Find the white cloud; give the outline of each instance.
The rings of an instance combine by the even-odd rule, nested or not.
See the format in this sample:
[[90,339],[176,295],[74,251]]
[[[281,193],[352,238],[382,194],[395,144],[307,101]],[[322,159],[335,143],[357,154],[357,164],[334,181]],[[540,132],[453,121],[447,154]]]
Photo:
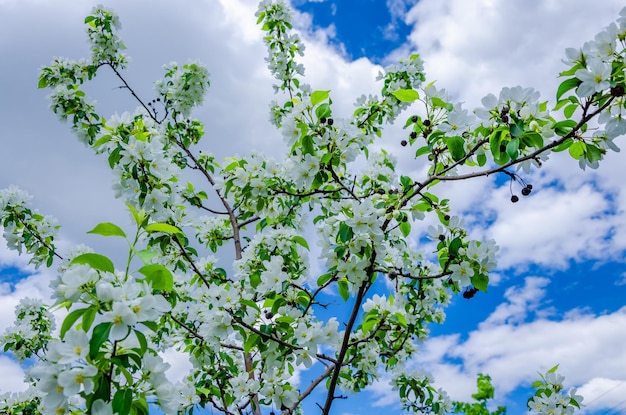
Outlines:
[[508,301],[499,305],[494,311],[482,324],[487,325],[514,324],[522,322],[527,318],[529,312],[536,310],[545,296],[545,291],[543,288],[549,284],[548,278],[531,277],[525,278],[525,285],[522,287],[511,287],[507,289],[504,295]]
[[[541,298],[546,294],[542,290],[545,280],[527,278],[524,286],[507,291],[508,301],[500,305],[478,329],[469,333],[467,339],[450,344],[451,335],[445,337],[447,347],[441,347],[441,341],[432,346],[427,342],[428,347],[437,347],[444,359],[430,360],[419,358],[427,366],[433,366],[433,374],[438,378],[451,379],[447,374],[454,369],[466,374],[487,373],[491,375],[499,394],[506,394],[521,384],[529,385],[537,376],[537,371],[545,371],[556,364],[560,364],[560,371],[566,378],[567,385],[571,386],[584,384],[597,377],[608,377],[614,379],[626,379],[626,352],[621,348],[626,339],[626,333],[614,328],[626,325],[626,307],[612,313],[597,315],[581,312],[566,313],[562,318],[551,320],[542,317],[530,322],[512,324],[502,317],[510,314],[523,316],[529,311],[536,310]],[[447,388],[454,397],[467,399],[466,382],[462,382],[464,393],[459,393],[453,379],[451,383],[439,383]],[[460,359],[462,364],[441,363],[446,358]],[[596,396],[593,392],[588,400]]]
[[0,393],[15,392],[21,392],[26,390],[28,386],[23,380],[24,378],[24,372],[20,365],[5,355],[0,355],[0,373],[3,373],[0,377]]
[[579,388],[576,393],[585,397],[583,402],[584,406],[583,413],[589,413],[596,411],[604,410],[604,413],[625,413],[626,411],[624,396],[626,396],[626,380],[611,379],[598,377],[592,379]]
[[[35,272],[32,267],[27,265],[24,257],[19,257],[13,252],[9,251],[0,244],[0,269],[8,267],[16,267],[33,274],[16,282],[0,282],[0,335],[15,322],[15,308],[22,298],[26,298],[48,300],[50,296],[50,290],[48,286],[53,274],[44,268],[39,272]],[[0,393],[9,392],[17,392],[26,390],[27,384],[23,382],[24,372],[21,366],[6,355],[0,354],[0,373],[4,374],[0,378]]]
[[[477,373],[486,373],[490,375],[496,388],[496,403],[506,405],[506,396],[520,385],[528,386],[538,378],[537,371],[542,372],[559,363],[559,372],[566,377],[566,388],[578,386],[578,393],[583,395],[589,411],[610,408],[622,400],[626,389],[626,350],[622,347],[626,339],[626,332],[615,328],[626,326],[626,307],[611,313],[595,315],[578,310],[572,310],[557,319],[538,318],[528,322],[521,321],[530,312],[540,313],[546,310],[545,291],[546,279],[527,277],[524,286],[511,288],[506,295],[507,301],[497,307],[487,319],[465,337],[457,334],[432,337],[425,342],[421,351],[408,366],[428,370],[435,377],[435,384],[448,392],[453,400],[470,400],[475,390],[475,382]],[[397,394],[383,379],[371,388],[380,404],[397,405]]]

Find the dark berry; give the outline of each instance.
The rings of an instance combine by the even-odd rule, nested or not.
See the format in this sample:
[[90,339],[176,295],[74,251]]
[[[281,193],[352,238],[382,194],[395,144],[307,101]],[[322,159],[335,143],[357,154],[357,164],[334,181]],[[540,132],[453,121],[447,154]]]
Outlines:
[[527,188],[530,190],[534,189],[533,188],[532,184],[527,184],[526,187]]
[[407,140],[402,140],[400,144],[404,147],[405,146],[408,144]]
[[445,236],[443,235],[439,235],[438,238],[440,241],[444,241],[445,240]]
[[504,115],[500,118],[502,118],[502,122],[506,124],[508,124],[509,120],[509,119],[508,115]]
[[413,131],[414,132],[411,132],[410,136],[413,140],[414,139],[417,137],[417,132]]
[[444,214],[444,219],[445,221],[449,221],[450,219],[450,215],[446,214],[445,216]]
[[406,216],[402,216],[401,222],[402,220],[402,222],[406,222],[408,221],[408,217]]
[[327,119],[325,117],[321,117],[323,118],[320,118],[320,123],[324,124],[325,122],[326,124]]
[[423,125],[427,127],[431,125],[431,123],[429,119],[425,119],[423,122]]
[[464,291],[463,296],[466,299],[470,299],[474,297],[474,296],[478,291],[479,290],[474,287],[471,287]]
[[519,201],[519,197],[516,195],[512,195],[511,198],[511,202],[514,203],[518,202]]
[[418,119],[418,117],[414,115],[414,116],[411,117],[411,121],[414,123],[416,123]]
[[531,193],[531,189],[527,188],[529,187],[524,187],[521,191],[521,192],[523,196],[527,196]]
[[623,96],[625,93],[625,91],[624,86],[620,85],[617,85],[609,90],[612,96],[617,97]]
[[334,121],[332,118],[329,118],[327,121],[328,125],[331,126],[333,125]]

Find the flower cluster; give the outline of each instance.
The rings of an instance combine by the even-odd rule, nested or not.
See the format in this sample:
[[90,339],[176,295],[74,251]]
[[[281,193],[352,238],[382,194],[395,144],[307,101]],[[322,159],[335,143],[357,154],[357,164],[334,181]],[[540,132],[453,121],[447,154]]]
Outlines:
[[113,11],[100,6],[95,6],[90,15],[85,18],[85,22],[87,25],[87,33],[90,44],[92,62],[97,65],[105,63],[110,65],[116,68],[123,69],[128,62],[128,57],[119,51],[126,49],[124,44],[121,40],[117,32],[121,29],[121,25],[118,15]]
[[528,399],[528,407],[531,412],[541,415],[571,415],[577,410],[581,408],[583,397],[576,394],[576,389],[564,390],[563,385],[564,377],[556,372],[558,365],[543,374],[539,374],[542,379],[533,383],[533,388],[537,389],[534,397]]
[[4,332],[0,338],[0,348],[12,351],[14,357],[19,361],[23,361],[34,356],[41,357],[46,351],[46,347],[56,326],[54,318],[42,301],[25,298],[16,307],[15,313],[16,319],[14,325],[10,327]]
[[265,0],[260,3],[256,14],[259,22],[263,22],[262,30],[268,32],[264,39],[268,47],[268,56],[266,60],[271,73],[282,84],[278,85],[274,85],[275,90],[287,90],[291,92],[301,86],[298,77],[304,75],[304,66],[295,62],[294,58],[296,54],[303,56],[304,50],[304,46],[297,34],[289,33],[292,27],[291,20],[291,11],[283,0],[275,1]]
[[20,253],[24,251],[32,256],[30,262],[37,267],[43,264],[51,265],[55,254],[55,249],[53,241],[59,227],[55,218],[47,215],[42,215],[27,206],[31,198],[28,193],[13,185],[8,188],[0,190],[0,223],[4,231],[3,235],[9,248],[16,250]]
[[192,108],[199,105],[203,102],[206,92],[210,84],[208,69],[203,65],[196,62],[185,64],[181,68],[174,61],[168,65],[163,66],[166,72],[164,78],[155,83],[155,88],[158,95],[165,104],[167,108],[171,108],[175,118],[178,113],[187,118]]

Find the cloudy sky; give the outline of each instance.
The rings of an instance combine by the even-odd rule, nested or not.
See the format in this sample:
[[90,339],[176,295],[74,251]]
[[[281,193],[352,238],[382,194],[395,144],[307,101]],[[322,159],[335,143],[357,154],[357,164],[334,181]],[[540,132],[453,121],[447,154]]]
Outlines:
[[[533,195],[514,205],[509,202],[509,187],[491,178],[445,185],[441,191],[453,199],[453,208],[471,224],[473,236],[495,238],[501,247],[498,268],[488,295],[477,295],[473,300],[454,299],[445,325],[432,328],[432,335],[415,364],[428,369],[454,399],[467,399],[473,391],[476,373],[490,373],[497,388],[497,403],[509,405],[509,414],[523,413],[529,385],[538,372],[559,364],[568,386],[578,386],[590,414],[626,414],[626,269],[623,256],[626,248],[626,165],[623,154],[610,154],[597,171],[582,171],[565,154],[554,155],[544,168],[524,177],[534,185]],[[357,97],[380,89],[374,78],[384,65],[417,50],[424,58],[427,76],[468,108],[479,106],[481,97],[507,86],[532,86],[553,102],[565,48],[580,46],[616,18],[624,3],[618,0],[332,0],[318,1],[294,0],[296,27],[306,41],[307,82],[315,89],[330,89],[337,114],[348,116]],[[36,90],[38,69],[56,56],[79,58],[88,55],[82,20],[98,1],[54,0],[0,0],[0,188],[16,183],[34,195],[33,203],[43,212],[55,215],[63,226],[61,249],[82,242],[113,256],[120,249],[114,243],[85,235],[97,222],[129,223],[121,203],[114,200],[107,165],[84,148],[48,108],[45,91]],[[101,2],[118,11],[132,62],[125,76],[141,96],[151,97],[152,81],[160,77],[162,63],[200,60],[210,68],[212,85],[204,106],[194,114],[206,124],[203,146],[219,156],[246,154],[251,148],[280,157],[280,136],[268,122],[268,104],[273,98],[270,77],[264,62],[265,51],[255,19],[257,0],[114,0]],[[47,298],[51,270],[34,271],[0,243],[0,332],[11,323],[14,305],[24,296]],[[400,412],[392,391],[383,381],[370,389],[367,399],[341,401],[337,413]],[[102,114],[134,110],[134,104],[111,76],[105,75],[89,88]],[[418,175],[423,169],[402,151],[403,130],[397,125],[387,128],[382,145],[399,156],[400,168]],[[0,391],[20,390],[21,367],[0,353]]]

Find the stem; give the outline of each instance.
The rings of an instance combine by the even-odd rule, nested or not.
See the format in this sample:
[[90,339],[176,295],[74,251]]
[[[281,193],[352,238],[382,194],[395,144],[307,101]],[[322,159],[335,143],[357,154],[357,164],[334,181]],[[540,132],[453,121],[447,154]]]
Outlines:
[[306,397],[310,395],[321,382],[328,377],[334,368],[334,366],[330,364],[326,369],[319,377],[312,381],[308,388],[303,392],[301,394],[297,401],[293,405],[282,412],[281,415],[288,415],[292,414],[295,409]]
[[329,386],[325,404],[322,411],[322,415],[330,415],[330,410],[335,397],[335,391],[338,381],[339,376],[348,347],[351,334],[353,328],[362,302],[367,289],[368,282],[364,282],[359,289],[355,301],[349,320],[346,326],[345,332],[341,347]]
[[115,66],[110,63],[106,64],[111,68],[116,75],[122,82],[124,84],[123,88],[127,89],[131,94],[137,101],[146,111],[151,118],[158,124],[162,123],[157,120],[155,116],[153,116],[150,110],[138,96],[135,92],[126,81],[115,67]]
[[125,277],[128,278],[131,263],[133,256],[134,258],[133,252],[139,238],[141,228],[139,227],[138,226],[134,240],[132,244],[129,244],[130,246],[127,262],[125,272]]
[[59,260],[63,260],[64,258],[57,253],[55,247],[52,245],[47,244],[45,241],[44,242],[39,234],[40,233],[35,232],[29,224],[20,218],[18,216],[17,219],[25,228],[29,230],[29,231],[37,240],[38,241],[50,251],[52,251],[52,254],[58,258]]
[[609,106],[616,97],[611,97],[600,107],[591,113],[587,114],[588,105],[584,110],[583,116],[576,126],[567,134],[545,146],[527,155],[508,162],[498,167],[479,172],[455,176],[443,176],[437,175],[430,178],[420,186],[420,190],[424,188],[426,185],[435,180],[445,181],[462,180],[475,177],[486,176],[495,173],[504,171],[507,168],[527,160],[535,158],[546,151],[558,146],[568,139],[575,137],[577,132],[589,121]]

